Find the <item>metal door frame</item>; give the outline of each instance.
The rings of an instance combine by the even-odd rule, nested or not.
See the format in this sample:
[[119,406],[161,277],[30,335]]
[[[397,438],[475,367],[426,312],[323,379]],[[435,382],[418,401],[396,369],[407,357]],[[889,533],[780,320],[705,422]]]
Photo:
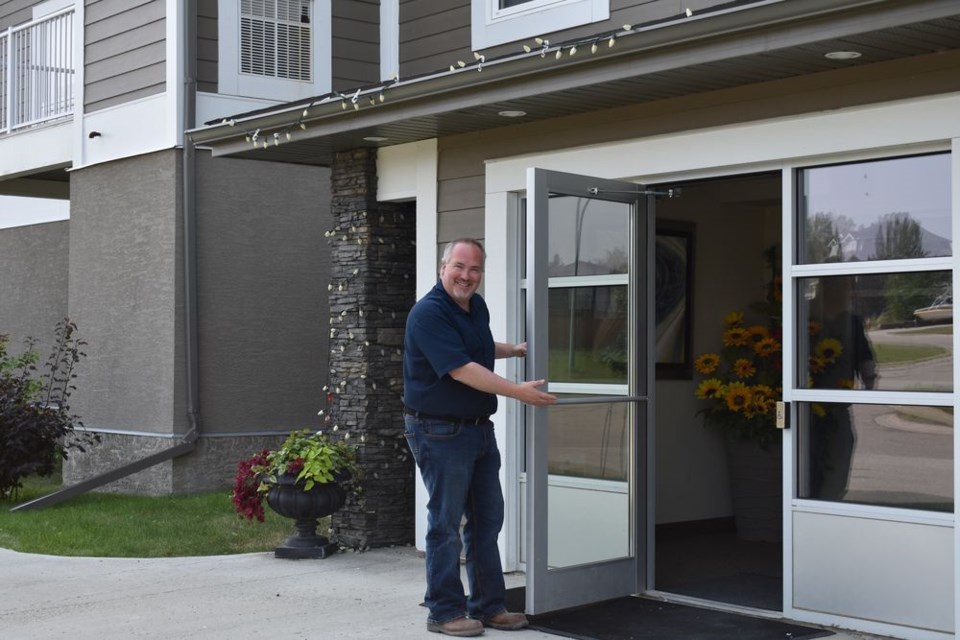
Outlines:
[[[649,547],[654,519],[654,493],[653,386],[655,381],[653,355],[655,329],[653,299],[655,219],[653,194],[637,184],[532,168],[527,169],[526,335],[528,344],[527,379],[547,379],[548,357],[548,210],[550,194],[584,197],[632,204],[629,279],[629,361],[636,364],[628,370],[628,394],[615,400],[633,403],[632,420],[633,433],[628,481],[630,557],[554,569],[547,567],[548,526],[547,511],[549,477],[547,466],[547,408],[526,406],[526,488],[527,570],[526,612],[534,614],[642,592],[652,580],[652,551]],[[564,403],[588,403],[588,399],[563,399]]]

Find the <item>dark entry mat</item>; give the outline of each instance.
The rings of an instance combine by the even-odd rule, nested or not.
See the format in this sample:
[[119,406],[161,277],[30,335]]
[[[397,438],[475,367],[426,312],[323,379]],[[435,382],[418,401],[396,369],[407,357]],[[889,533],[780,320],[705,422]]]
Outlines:
[[[699,608],[635,597],[625,597],[600,603],[530,617],[531,627],[547,633],[584,640],[791,640],[819,638],[835,635],[830,631],[767,619]],[[507,590],[507,605],[510,610],[523,611],[524,588]]]

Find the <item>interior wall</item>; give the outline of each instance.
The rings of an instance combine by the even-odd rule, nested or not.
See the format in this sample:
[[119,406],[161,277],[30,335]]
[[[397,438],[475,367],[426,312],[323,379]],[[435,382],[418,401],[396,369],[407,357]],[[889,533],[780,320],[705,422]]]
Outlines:
[[[657,219],[685,221],[694,224],[694,265],[692,357],[708,351],[718,352],[721,346],[722,318],[731,311],[748,311],[749,304],[762,298],[770,275],[763,261],[763,251],[780,240],[781,216],[779,175],[702,182],[684,185],[679,198],[658,200]],[[656,398],[657,486],[657,524],[727,517],[731,515],[726,458],[720,433],[708,427],[697,413],[704,405],[693,397],[698,380],[657,380]]]

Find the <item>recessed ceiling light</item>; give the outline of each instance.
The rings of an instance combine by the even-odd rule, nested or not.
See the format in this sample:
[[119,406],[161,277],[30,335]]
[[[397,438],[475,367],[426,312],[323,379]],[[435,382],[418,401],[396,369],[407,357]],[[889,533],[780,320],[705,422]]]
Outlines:
[[367,136],[362,139],[369,142],[375,142],[375,143],[388,141],[389,139],[388,137],[380,136]]
[[832,60],[852,60],[861,57],[862,53],[855,51],[833,51],[825,54],[825,57]]
[[515,118],[522,117],[527,115],[525,111],[517,110],[504,110],[498,112],[498,115],[508,118]]

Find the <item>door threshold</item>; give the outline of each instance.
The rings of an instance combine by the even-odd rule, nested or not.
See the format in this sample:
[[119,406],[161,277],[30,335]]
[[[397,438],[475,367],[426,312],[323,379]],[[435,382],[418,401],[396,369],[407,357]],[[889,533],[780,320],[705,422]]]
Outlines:
[[778,611],[745,606],[711,600],[656,590],[651,590],[640,593],[636,596],[649,599],[719,611],[775,620],[784,620],[783,612]]

